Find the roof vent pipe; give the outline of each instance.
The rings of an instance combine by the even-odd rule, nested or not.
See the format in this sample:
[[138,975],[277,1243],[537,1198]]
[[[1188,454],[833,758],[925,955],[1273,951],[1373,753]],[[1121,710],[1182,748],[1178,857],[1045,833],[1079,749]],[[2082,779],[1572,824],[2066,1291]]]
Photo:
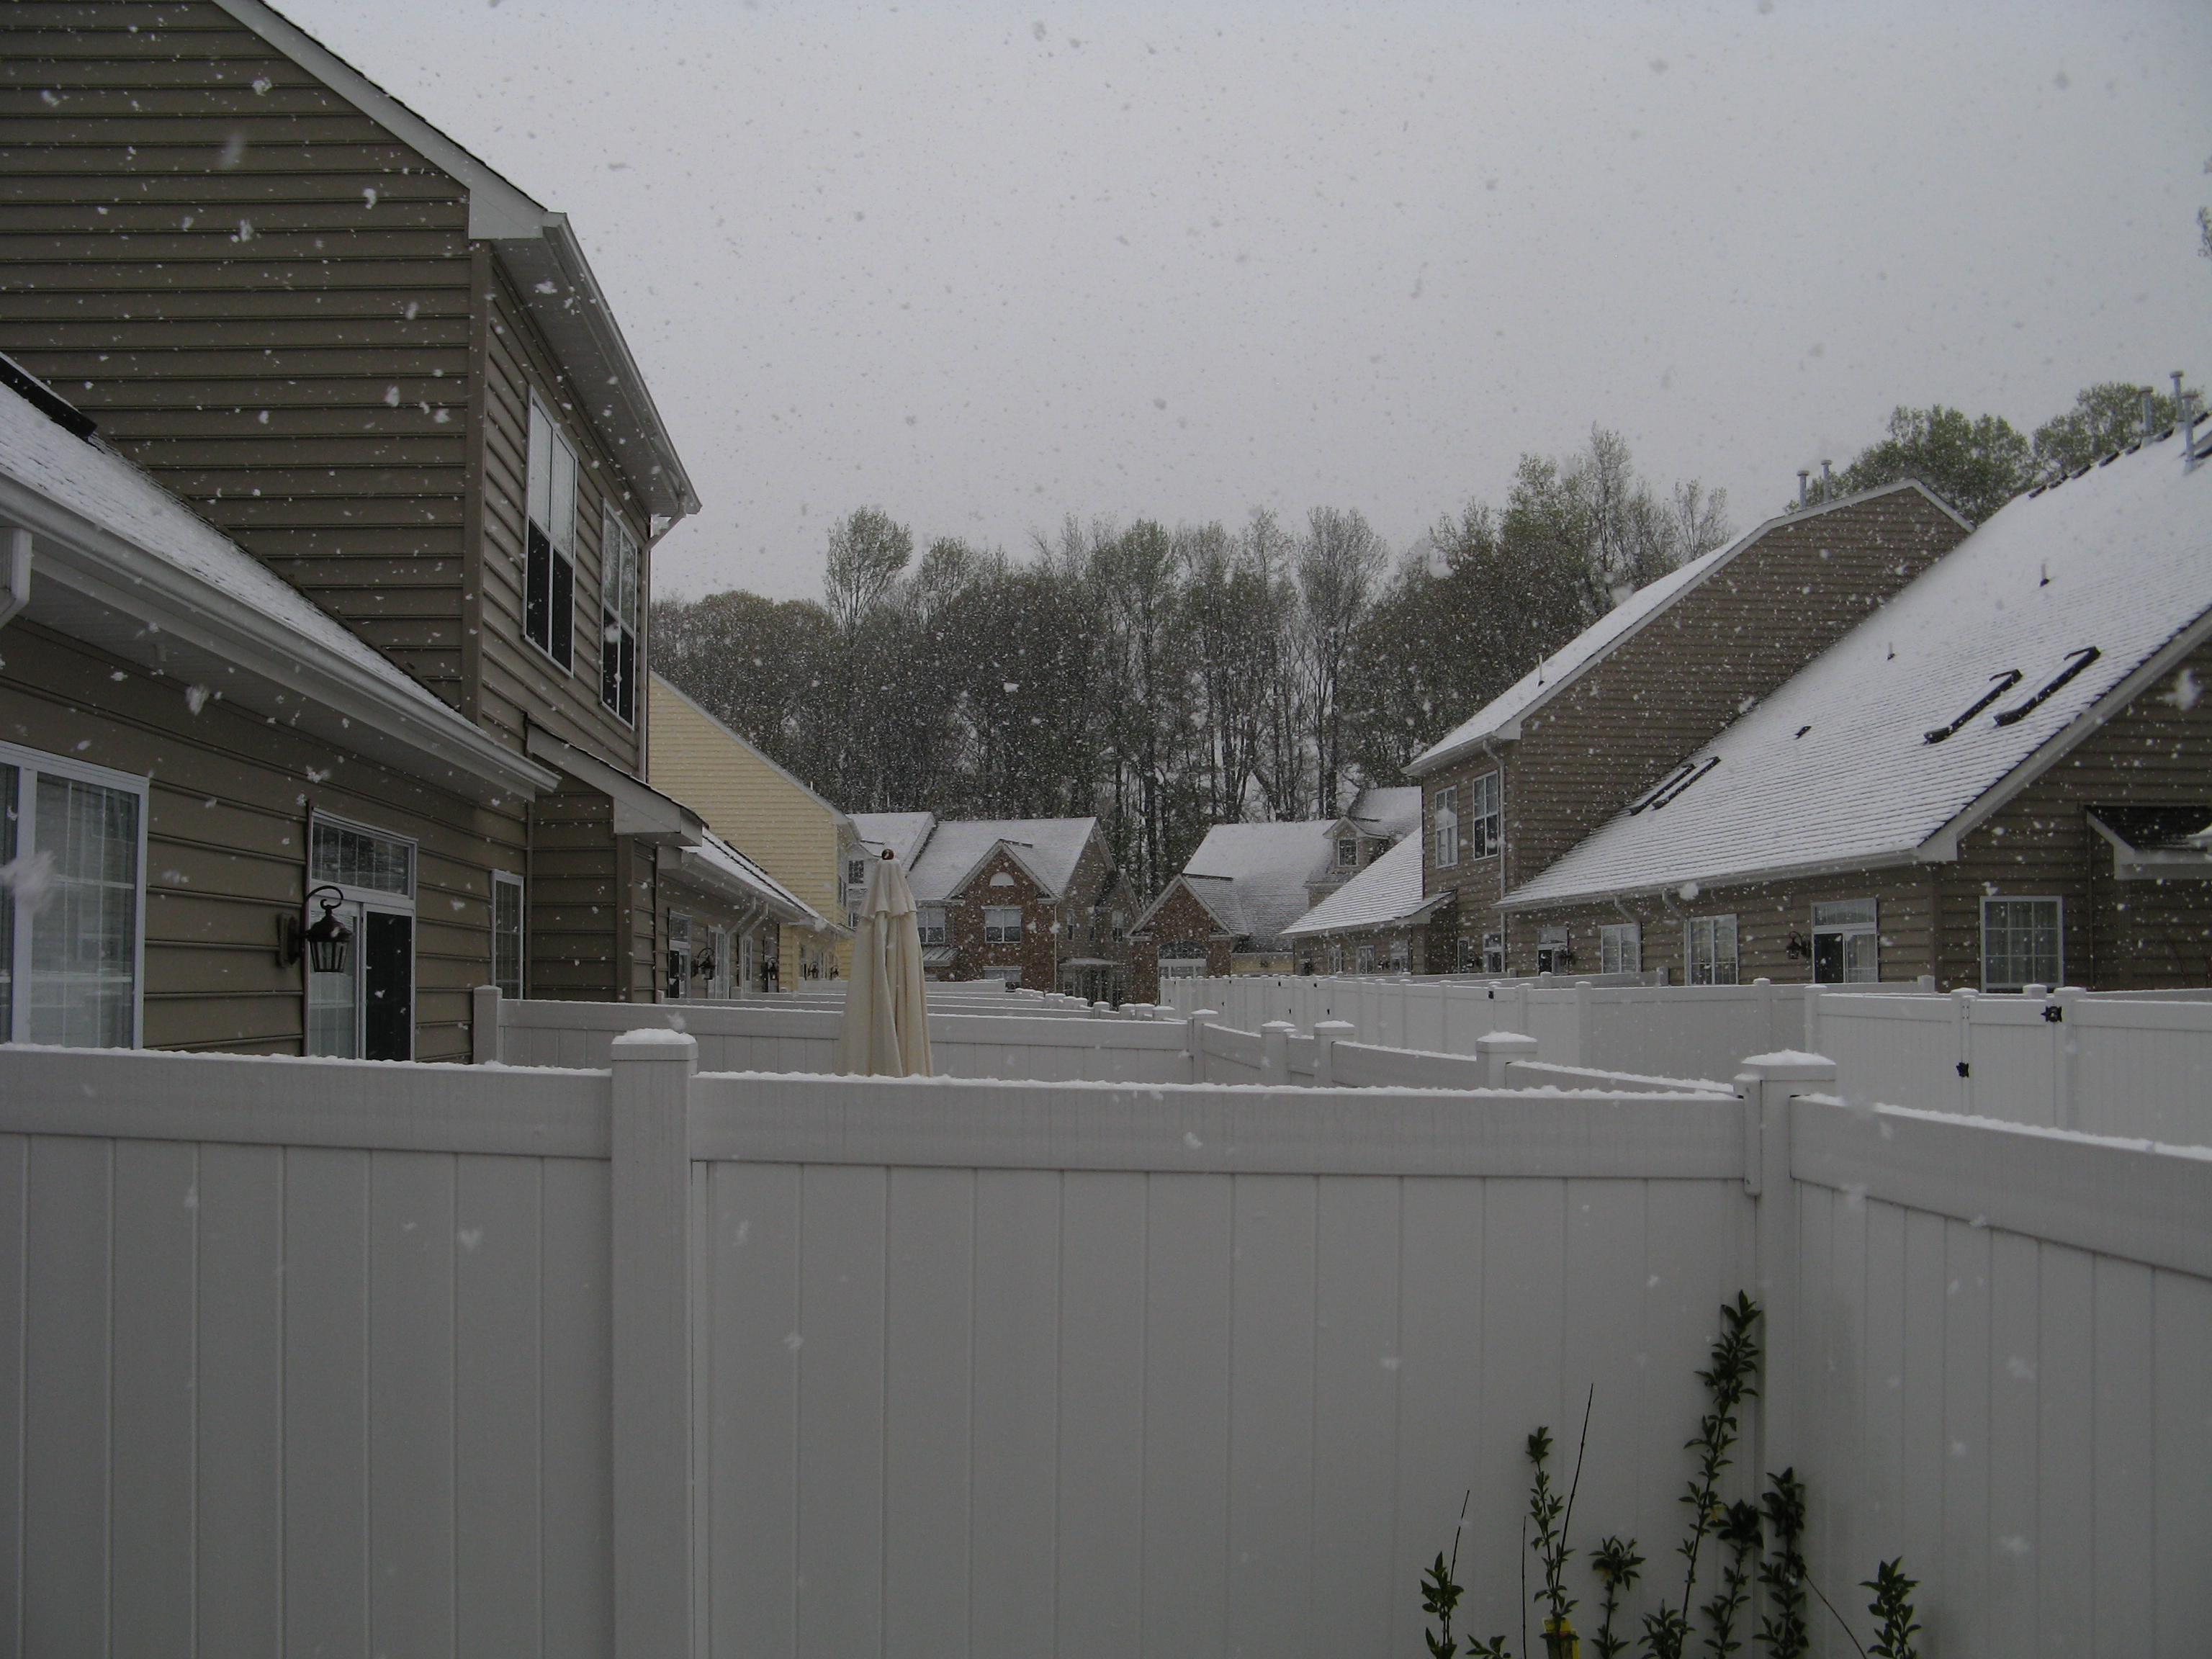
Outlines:
[[1833,489],[1833,480],[1830,459],[1824,458],[1821,462],[1823,489],[1822,499],[1824,502],[1831,498]]
[[1800,469],[1797,473],[1799,486],[1797,506],[1801,510],[1808,505],[1808,488],[1809,475],[1809,469]]

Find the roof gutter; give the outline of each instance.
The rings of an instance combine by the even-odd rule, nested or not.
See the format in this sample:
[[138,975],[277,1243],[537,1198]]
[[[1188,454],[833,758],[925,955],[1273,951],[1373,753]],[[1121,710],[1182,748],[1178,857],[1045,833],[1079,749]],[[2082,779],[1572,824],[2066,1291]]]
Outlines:
[[[462,797],[490,805],[527,799],[557,784],[557,775],[520,756],[413,683],[389,678],[293,630],[240,598],[82,517],[13,477],[0,475],[0,523],[11,528],[9,563],[21,577],[14,594],[25,617],[166,676],[203,681],[228,701]],[[34,604],[28,582],[30,542],[37,543],[41,578]]]
[[1913,848],[1894,848],[1862,857],[1812,861],[1699,877],[1680,877],[1653,883],[1531,896],[1515,894],[1499,901],[1500,910],[1522,913],[1589,904],[1620,903],[1637,897],[1650,896],[1668,903],[1681,886],[1694,883],[1700,890],[1729,888],[1904,866],[1919,861]]
[[2177,634],[2111,690],[2046,740],[1917,847],[1913,856],[1919,862],[1955,862],[1963,837],[1982,824],[2031,781],[2120,713],[2140,695],[2180,665],[2181,661],[2212,638],[2212,611],[2206,611]]

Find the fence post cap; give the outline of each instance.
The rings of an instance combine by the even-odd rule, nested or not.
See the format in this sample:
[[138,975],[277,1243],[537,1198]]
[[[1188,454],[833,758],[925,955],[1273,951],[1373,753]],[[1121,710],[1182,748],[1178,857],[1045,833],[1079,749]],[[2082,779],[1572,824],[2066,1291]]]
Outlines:
[[1293,1022],[1277,1020],[1264,1022],[1261,1028],[1262,1033],[1280,1031],[1288,1034],[1296,1034],[1297,1027]]
[[1326,1019],[1316,1023],[1312,1030],[1316,1037],[1325,1032],[1334,1036],[1339,1033],[1356,1031],[1357,1027],[1351,1022],[1337,1019]]
[[1529,1035],[1502,1030],[1495,1030],[1478,1036],[1475,1045],[1478,1054],[1533,1052],[1540,1048],[1539,1040]]
[[611,1048],[616,1058],[639,1060],[689,1060],[696,1059],[697,1040],[686,1032],[663,1028],[640,1028],[619,1034],[611,1040]]
[[1826,1056],[1801,1051],[1784,1050],[1747,1057],[1741,1063],[1741,1074],[1772,1081],[1832,1081],[1838,1076],[1838,1062]]

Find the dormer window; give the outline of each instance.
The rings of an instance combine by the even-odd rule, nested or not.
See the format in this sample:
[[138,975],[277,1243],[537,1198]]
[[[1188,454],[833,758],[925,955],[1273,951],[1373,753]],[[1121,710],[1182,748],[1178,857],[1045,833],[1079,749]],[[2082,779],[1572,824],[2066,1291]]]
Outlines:
[[1358,842],[1356,837],[1343,837],[1337,842],[1337,864],[1340,868],[1351,868],[1356,866],[1358,860]]

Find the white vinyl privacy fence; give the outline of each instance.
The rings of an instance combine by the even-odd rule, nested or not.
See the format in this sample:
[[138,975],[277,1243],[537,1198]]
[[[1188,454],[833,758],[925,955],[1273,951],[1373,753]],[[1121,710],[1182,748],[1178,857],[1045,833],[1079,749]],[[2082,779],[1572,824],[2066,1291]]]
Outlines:
[[1309,1033],[1322,1022],[1345,1022],[1358,1042],[1376,1046],[1471,1055],[1480,1037],[1499,1030],[1535,1037],[1544,1060],[1564,1065],[1680,1077],[1730,1077],[1746,1055],[1805,1048],[1808,987],[1759,981],[1749,985],[1676,987],[1638,982],[1643,976],[1504,981],[1243,975],[1164,982],[1163,994],[1178,1015],[1209,1008],[1222,1024],[1255,1032],[1269,1021],[1285,1021]]
[[1838,1062],[1838,1090],[1844,1097],[2177,1144],[2212,1145],[2212,1000],[2142,1000],[2062,989],[2045,996],[1982,996],[1967,990],[1937,998],[1821,994],[1809,1015],[1807,1046]]
[[697,1038],[647,1030],[612,1043],[608,1069],[573,1072],[0,1048],[0,1644],[21,1653],[1139,1654],[1401,1655],[1420,1650],[1416,1581],[1470,1492],[1466,1630],[1517,1631],[1523,1436],[1540,1421],[1563,1436],[1597,1385],[1577,1532],[1630,1532],[1667,1563],[1717,1304],[1743,1286],[1769,1306],[1773,1364],[1741,1470],[1796,1466],[1813,1491],[1812,1567],[1834,1595],[1902,1550],[1936,1653],[2191,1650],[2212,1618],[2202,1540],[2212,1528],[2212,1158],[1824,1100],[1832,1068],[1776,1061],[1742,1078],[1743,1098],[1668,1092],[1438,1091],[696,1074]]

